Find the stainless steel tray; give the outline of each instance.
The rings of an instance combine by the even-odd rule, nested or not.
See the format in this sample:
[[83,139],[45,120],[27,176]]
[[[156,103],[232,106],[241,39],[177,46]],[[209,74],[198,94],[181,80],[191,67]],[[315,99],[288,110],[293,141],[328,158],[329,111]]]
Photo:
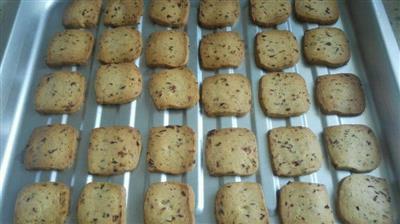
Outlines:
[[[313,96],[314,79],[319,75],[346,72],[356,73],[361,79],[367,95],[367,109],[362,115],[355,117],[324,116],[314,103],[305,115],[288,119],[272,119],[265,116],[262,112],[258,102],[258,82],[264,72],[255,66],[254,51],[254,37],[261,29],[250,22],[247,1],[242,1],[240,20],[235,26],[224,29],[240,32],[246,44],[245,59],[241,66],[235,69],[219,69],[218,73],[245,73],[252,83],[253,105],[252,112],[241,118],[227,117],[215,119],[203,115],[200,104],[188,110],[168,111],[157,111],[153,105],[147,89],[148,80],[154,70],[146,67],[142,56],[135,63],[140,67],[144,80],[144,91],[138,100],[132,103],[120,106],[100,106],[95,103],[94,80],[99,63],[94,56],[87,66],[62,68],[80,72],[85,75],[88,81],[87,97],[83,109],[71,115],[43,116],[35,112],[33,102],[34,92],[41,76],[56,71],[45,66],[46,49],[50,38],[57,32],[64,29],[61,22],[67,1],[59,0],[43,0],[31,1],[27,0],[20,3],[10,34],[0,66],[1,102],[0,161],[0,223],[12,223],[13,211],[17,192],[24,186],[39,181],[60,181],[72,187],[72,197],[70,213],[67,223],[76,223],[76,208],[78,195],[86,183],[92,181],[105,181],[123,184],[127,190],[127,223],[143,223],[143,201],[144,193],[150,183],[168,180],[185,182],[191,185],[195,192],[196,223],[215,223],[214,210],[214,197],[219,187],[228,182],[247,181],[258,182],[262,184],[270,216],[271,223],[278,223],[277,204],[277,190],[291,180],[320,183],[325,184],[329,192],[332,208],[335,202],[335,193],[338,182],[351,172],[336,171],[330,163],[325,148],[323,165],[317,173],[296,178],[279,178],[272,174],[267,147],[266,134],[271,128],[283,126],[307,126],[317,133],[322,144],[321,134],[324,127],[339,124],[367,124],[375,131],[381,142],[383,160],[380,166],[369,174],[390,180],[395,223],[399,222],[399,191],[400,165],[394,162],[400,161],[400,133],[399,72],[398,60],[400,54],[381,2],[364,0],[340,1],[341,19],[334,25],[346,31],[351,44],[352,57],[348,65],[335,69],[306,65],[303,57],[295,67],[285,70],[301,74],[306,81],[309,93]],[[117,124],[134,126],[139,129],[143,136],[143,148],[138,168],[131,173],[107,178],[87,175],[87,152],[89,135],[92,128]],[[259,150],[260,166],[257,174],[249,177],[210,177],[206,169],[204,158],[204,140],[208,130],[225,127],[245,127],[253,130],[257,137]],[[169,124],[187,124],[197,132],[197,162],[195,168],[187,174],[176,176],[150,173],[146,171],[145,155],[149,128]],[[67,123],[81,130],[81,138],[74,168],[63,172],[51,171],[26,171],[22,162],[24,147],[34,127],[53,123]],[[199,84],[206,77],[212,76],[214,72],[200,70],[197,54],[199,42],[202,36],[213,31],[202,29],[197,25],[197,1],[192,1],[188,25],[185,29],[190,37],[190,58],[188,66],[196,73]],[[317,26],[297,22],[292,15],[288,21],[276,28],[283,30],[291,30],[295,35],[300,45],[304,31]],[[151,32],[167,28],[151,24],[146,10],[139,26],[144,42]],[[98,39],[104,28],[101,19],[99,27],[92,30]],[[1,38],[7,38],[5,33],[1,33]]]

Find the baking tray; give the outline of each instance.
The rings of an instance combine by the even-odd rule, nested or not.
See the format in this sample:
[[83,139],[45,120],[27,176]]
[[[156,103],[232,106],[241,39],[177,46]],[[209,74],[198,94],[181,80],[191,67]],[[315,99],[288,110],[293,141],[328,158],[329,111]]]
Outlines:
[[[85,106],[78,112],[70,115],[58,115],[46,116],[35,113],[33,101],[35,89],[41,77],[57,70],[48,68],[45,64],[46,51],[49,41],[55,33],[64,29],[62,25],[62,16],[68,1],[58,0],[44,0],[30,1],[20,2],[0,66],[1,101],[0,108],[1,115],[0,168],[0,223],[12,223],[13,210],[17,193],[25,186],[38,181],[60,181],[72,187],[71,207],[67,223],[76,223],[76,211],[77,199],[85,184],[92,181],[104,181],[122,184],[127,190],[127,223],[143,223],[143,202],[144,194],[149,184],[161,181],[178,181],[190,184],[194,189],[196,200],[195,207],[197,223],[215,223],[214,210],[214,198],[219,187],[228,182],[250,181],[262,184],[269,213],[271,223],[278,223],[277,202],[277,190],[291,180],[325,184],[328,190],[333,208],[337,183],[351,172],[335,170],[330,163],[325,147],[323,148],[324,160],[321,169],[316,173],[296,178],[282,178],[273,176],[269,159],[266,138],[267,131],[275,127],[288,126],[307,126],[318,135],[321,145],[323,145],[321,134],[324,127],[339,124],[366,124],[374,130],[381,142],[383,159],[381,165],[369,174],[387,178],[390,183],[395,223],[399,223],[399,166],[396,162],[400,160],[399,123],[399,86],[398,49],[384,10],[380,1],[355,0],[351,1],[339,1],[341,13],[340,19],[334,26],[342,29],[346,32],[351,44],[352,57],[347,65],[334,69],[321,66],[310,66],[305,64],[303,56],[296,66],[284,71],[300,73],[306,81],[309,94],[313,96],[314,81],[318,75],[346,72],[358,74],[366,91],[367,105],[366,111],[358,117],[340,117],[333,115],[322,115],[313,101],[309,111],[304,115],[287,119],[272,119],[265,116],[258,103],[258,82],[264,72],[255,65],[254,50],[254,38],[257,33],[263,30],[250,22],[247,1],[242,1],[240,19],[236,25],[220,30],[230,30],[240,32],[246,46],[245,59],[239,67],[234,69],[221,69],[216,72],[204,71],[199,67],[198,54],[198,45],[202,36],[215,31],[200,28],[197,24],[198,1],[192,1],[188,25],[184,29],[190,37],[190,58],[188,66],[196,75],[200,86],[202,80],[217,73],[241,73],[247,75],[252,84],[253,104],[252,111],[243,117],[237,118],[233,117],[211,118],[203,115],[202,109],[199,104],[188,110],[157,111],[153,105],[147,87],[150,75],[157,70],[146,67],[143,55],[136,62],[140,69],[144,80],[144,89],[142,95],[135,101],[129,104],[118,106],[100,106],[95,103],[94,80],[99,63],[93,55],[89,65],[78,67],[64,67],[63,69],[82,72],[88,81]],[[100,177],[87,174],[87,153],[90,131],[97,126],[128,125],[139,128],[143,137],[143,148],[138,168],[132,172],[110,177]],[[256,175],[245,177],[212,177],[208,175],[204,158],[204,142],[207,132],[213,128],[242,127],[251,129],[256,134],[259,151],[260,166]],[[149,128],[169,124],[185,124],[197,131],[197,163],[193,170],[187,174],[174,176],[147,172],[145,160]],[[39,126],[54,123],[67,123],[79,129],[81,133],[81,137],[74,167],[63,172],[51,171],[25,171],[23,164],[24,147],[33,129]],[[299,23],[292,14],[287,23],[277,25],[277,29],[293,31],[300,46],[304,30],[316,27],[318,25]],[[145,10],[141,23],[136,27],[142,34],[144,43],[151,32],[168,29],[151,23],[148,14],[148,1],[145,1]],[[100,26],[91,30],[95,35],[97,41],[104,28],[101,17]],[[96,42],[95,55],[98,49]]]

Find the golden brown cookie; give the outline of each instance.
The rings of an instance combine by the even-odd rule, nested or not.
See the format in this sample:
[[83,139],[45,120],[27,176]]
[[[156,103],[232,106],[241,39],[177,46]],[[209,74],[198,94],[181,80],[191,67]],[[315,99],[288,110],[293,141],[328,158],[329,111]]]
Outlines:
[[339,184],[337,199],[337,212],[340,219],[343,223],[353,223],[357,224],[368,223],[374,223],[389,224],[393,223],[391,198],[389,190],[389,183],[384,179],[368,175],[354,174],[343,179]]
[[75,29],[71,29],[56,33],[50,42],[47,53],[47,58],[46,62],[48,66],[53,67],[67,65],[86,65],[92,53],[94,42],[94,37],[92,33],[87,31]]
[[106,64],[115,63],[132,62],[140,56],[142,49],[142,40],[140,32],[130,27],[120,27],[116,28],[109,28],[104,31],[101,36],[100,41],[99,47],[98,58],[101,62]]
[[145,58],[146,56],[146,62],[149,67],[160,67],[173,68],[185,66],[188,62],[189,54],[189,38],[186,32],[177,31],[171,30],[166,31],[160,31],[152,33],[149,38],[147,44]]
[[322,162],[322,152],[317,137],[310,129],[303,127],[282,127],[278,128],[274,128],[268,132],[268,147],[270,152],[273,171],[276,176],[286,176],[291,177],[309,174],[320,169]]
[[108,26],[114,26],[112,27],[121,26],[135,25],[140,22],[140,19],[143,13],[143,0],[108,0],[106,7],[104,11],[104,24]]
[[200,3],[198,15],[198,18],[200,26],[210,29],[221,28],[234,25],[238,19],[240,14],[240,4],[239,0],[201,0]]
[[360,79],[356,76],[352,74],[334,74],[332,75],[327,75],[319,76],[316,81],[315,88],[316,101],[320,107],[321,111],[326,114],[334,114],[348,116],[353,116],[361,114],[365,109],[366,104],[363,90]]
[[238,74],[218,74],[204,79],[201,92],[201,98],[204,110],[207,115],[212,117],[217,116],[243,116],[251,110],[251,89],[249,80],[244,75]]
[[319,184],[296,182],[290,182],[279,190],[279,213],[282,224],[293,224],[316,223],[335,224],[334,218],[330,204],[328,194],[324,185]]
[[325,25],[334,24],[338,20],[339,16],[339,8],[338,4],[336,0],[295,0],[295,8],[296,16],[300,21],[320,24]]
[[70,204],[70,188],[62,183],[56,182],[40,182],[42,183],[37,183],[27,186],[20,191],[17,197],[15,205],[15,211],[14,222],[15,224],[38,223],[64,223],[68,215]]
[[338,125],[324,128],[324,137],[331,161],[337,169],[349,170],[355,172],[368,172],[373,170],[378,167],[381,159],[378,141],[372,130],[368,127],[364,125]]
[[151,78],[149,84],[149,91],[152,98],[154,104],[156,108],[160,110],[167,109],[184,109],[192,107],[199,101],[199,93],[198,84],[196,78],[193,73],[189,68],[184,67],[182,68],[170,69],[166,69],[151,75]]
[[316,28],[305,31],[303,42],[303,49],[305,58],[308,63],[314,65],[324,65],[330,67],[339,67],[345,65],[349,60],[351,56],[349,42],[344,32],[338,28],[330,27],[319,27],[321,28]]
[[245,128],[225,128],[223,129],[215,129],[208,132],[206,144],[206,164],[210,175],[218,176],[229,175],[240,175],[245,176],[254,174],[258,169],[259,162],[256,138],[254,134],[249,130]]
[[126,126],[112,126],[110,127],[102,127],[93,129],[90,138],[88,154],[88,172],[92,174],[108,176],[111,175],[115,175],[134,170],[137,166],[139,161],[141,150],[141,134],[137,129]]
[[215,215],[217,219],[217,224],[230,223],[241,223],[264,224],[268,224],[268,211],[265,205],[264,199],[264,195],[260,184],[256,183],[244,182],[238,183],[232,183],[226,184],[218,190],[217,195],[215,199]]
[[206,34],[201,40],[199,49],[200,53],[200,61],[202,68],[212,70],[229,67],[238,67],[241,63],[244,57],[245,47],[243,40],[241,40],[240,35],[236,32],[215,32],[217,33]]
[[95,83],[96,102],[100,104],[121,104],[128,103],[135,100],[141,93],[142,89],[142,77],[140,72],[136,65],[132,63],[124,63],[120,64],[115,64],[101,65],[97,71]]
[[259,98],[261,107],[266,115],[272,117],[279,117],[277,118],[286,117],[297,116],[302,114],[308,111],[310,106],[310,99],[306,85],[305,81],[299,74],[295,73],[288,73],[277,72],[273,73],[268,73],[263,76],[260,80],[259,87]]
[[195,213],[194,209],[195,197],[192,188],[188,185],[183,183],[171,182],[165,182],[161,183],[155,183],[151,184],[146,193],[144,201],[144,223],[147,224],[174,223],[195,224]]
[[190,127],[186,126],[168,125],[170,126],[151,128],[149,136],[149,139],[147,155],[148,170],[151,172],[162,172],[172,174],[180,174],[188,172],[191,170],[196,162],[196,154],[195,133]]
[[69,168],[74,164],[75,156],[78,144],[79,131],[69,125],[57,124],[35,128],[26,147],[25,158],[24,162],[27,169],[36,169],[51,170],[49,169],[63,170]]
[[78,224],[95,223],[120,224],[125,224],[126,222],[125,212],[126,208],[125,194],[125,189],[122,185],[110,183],[102,182],[91,182],[85,186],[81,193],[78,201],[77,212]]
[[289,0],[250,0],[250,14],[253,22],[258,25],[264,27],[271,27],[283,23],[287,20],[291,13],[291,4]]
[[35,98],[35,107],[36,111],[46,114],[50,114],[73,113],[78,111],[82,106],[84,102],[85,97],[86,83],[84,76],[76,72],[59,71],[52,74],[42,77],[42,78],[37,88]]
[[152,21],[157,24],[166,26],[177,27],[181,27],[186,25],[188,19],[190,6],[190,0],[151,0],[149,12],[149,16]]
[[298,45],[295,37],[290,31],[276,30],[272,31],[265,31],[257,34],[255,43],[256,63],[260,68],[270,71],[280,71],[286,68],[294,66],[298,61],[300,57]]
[[72,0],[67,8],[64,13],[63,22],[64,26],[71,28],[91,28],[96,26],[98,22],[99,15],[101,10],[102,0]]

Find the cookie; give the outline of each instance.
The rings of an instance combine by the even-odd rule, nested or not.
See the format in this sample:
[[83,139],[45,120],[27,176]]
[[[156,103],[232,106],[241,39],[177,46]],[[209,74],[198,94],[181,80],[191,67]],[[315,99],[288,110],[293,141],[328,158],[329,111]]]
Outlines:
[[346,116],[353,116],[361,114],[365,109],[365,98],[360,79],[356,76],[352,74],[336,74],[330,75],[319,76],[316,80],[315,92],[316,96],[316,100],[322,112],[326,114],[334,114]]
[[385,179],[366,175],[354,174],[345,178],[340,182],[337,197],[337,212],[339,217],[343,223],[352,223],[356,224],[369,223],[374,223],[389,224],[393,223],[393,219],[391,211],[391,197],[389,191],[389,184]]
[[78,200],[77,211],[77,215],[78,223],[84,224],[89,223],[98,223],[121,224],[126,224],[126,214],[125,189],[122,185],[110,183],[102,182],[92,182],[87,184],[82,191]]
[[349,170],[355,172],[368,172],[373,170],[379,166],[380,161],[380,157],[378,141],[373,132],[370,128],[364,125],[339,125],[325,128],[324,133],[324,138],[330,157],[332,164],[338,169]]
[[169,109],[184,109],[192,107],[199,101],[199,93],[198,84],[196,78],[192,72],[189,68],[178,68],[174,69],[166,69],[152,75],[149,84],[149,91],[155,106],[158,110]]
[[102,0],[73,0],[66,9],[64,13],[63,22],[64,26],[68,28],[91,28],[96,26],[98,22],[99,17],[101,8]]
[[280,189],[279,198],[279,213],[282,224],[318,223],[332,224],[335,223],[331,207],[330,206],[329,197],[324,185],[320,184],[305,183],[299,182],[290,182]]
[[140,72],[136,65],[132,63],[124,63],[120,64],[115,64],[101,65],[97,71],[95,83],[96,102],[100,104],[121,104],[128,103],[134,100],[141,94],[142,88],[142,77]]
[[151,172],[161,172],[171,174],[181,174],[191,171],[196,161],[196,150],[195,139],[196,139],[194,131],[189,126],[182,126],[170,125],[168,126],[151,128],[149,136],[149,139],[147,155],[148,170]]
[[185,66],[188,62],[189,54],[189,38],[186,32],[169,30],[167,31],[160,31],[152,33],[149,38],[147,43],[146,52],[146,62],[149,67],[162,67],[173,68]]
[[245,128],[225,128],[223,129],[215,129],[208,132],[206,143],[206,163],[209,173],[214,176],[233,175],[240,175],[242,176],[254,174],[258,169],[258,155],[257,144],[255,136],[251,131]]
[[343,31],[337,28],[329,27],[322,27],[305,31],[303,41],[303,45],[304,55],[306,60],[309,64],[316,65],[324,65],[330,67],[339,67],[345,65],[349,60],[351,55],[349,46],[349,42],[346,37]]
[[253,22],[257,25],[264,27],[272,27],[279,24],[283,23],[287,20],[291,13],[292,8],[291,7],[291,3],[287,0],[250,0],[250,14]]
[[104,31],[101,36],[99,47],[98,58],[101,62],[106,64],[115,63],[132,62],[140,56],[142,48],[142,41],[140,32],[130,27],[119,27],[117,28],[109,28]]
[[239,74],[218,74],[213,76],[205,78],[203,81],[201,93],[201,99],[205,113],[209,116],[213,117],[218,116],[243,116],[251,110],[252,99],[251,101],[251,88],[249,80],[243,75]]
[[305,175],[317,171],[321,167],[322,159],[322,152],[316,136],[310,129],[303,127],[281,127],[279,128],[275,128],[269,131],[267,136],[268,138],[268,147],[270,152],[273,171],[275,175],[279,176],[290,177]]
[[69,168],[74,164],[75,156],[78,144],[79,131],[69,125],[57,124],[39,127],[34,129],[26,147],[25,157],[24,162],[26,169],[34,169],[51,170],[49,169],[63,170]]
[[66,31],[56,33],[52,40],[50,42],[47,53],[47,58],[46,62],[48,66],[53,67],[67,65],[86,65],[92,53],[94,42],[94,37],[92,33],[87,31],[74,29],[64,30]]
[[241,63],[243,61],[245,48],[243,40],[240,37],[239,33],[235,32],[215,32],[217,33],[206,34],[201,40],[199,49],[200,53],[200,62],[203,69],[213,70],[222,68],[233,67],[238,67]]
[[261,108],[267,116],[272,117],[283,118],[300,115],[308,111],[310,106],[310,100],[305,81],[298,73],[284,73],[276,72],[266,74],[260,79],[259,88],[259,97]]
[[40,183],[36,183],[25,187],[19,193],[16,200],[14,222],[15,224],[38,223],[65,223],[69,211],[70,197],[70,188],[62,183],[54,182],[44,182]]
[[275,30],[271,31],[267,31],[261,32],[256,35],[255,47],[256,61],[257,66],[263,69],[270,71],[280,71],[286,68],[292,67],[298,62],[300,57],[298,45],[295,36],[291,32],[282,30]]
[[215,204],[215,214],[218,224],[229,223],[241,223],[264,224],[268,224],[268,211],[264,201],[264,197],[261,185],[257,183],[245,182],[241,182],[237,183],[232,183],[226,184],[218,190],[216,197]]
[[123,26],[134,25],[138,24],[143,13],[143,0],[108,0],[108,3],[105,9],[104,18],[104,24],[107,26]]
[[59,71],[49,75],[43,76],[36,90],[35,101],[35,108],[37,112],[48,114],[73,113],[79,110],[82,106],[84,102],[86,85],[85,77],[80,74],[76,72]]
[[338,20],[339,16],[339,8],[336,0],[295,0],[295,12],[297,19],[303,22],[317,23],[318,24],[325,25],[334,24]]
[[199,8],[198,17],[199,23],[201,27],[210,29],[221,28],[234,25],[238,19],[240,14],[240,4],[238,0],[201,0]]
[[188,185],[183,183],[171,182],[165,182],[161,183],[155,183],[151,184],[146,193],[144,201],[144,223],[147,224],[172,223],[181,223],[194,224],[195,222],[194,204],[195,200],[194,195],[192,188]]
[[190,5],[190,0],[172,0],[168,1],[162,0],[152,0],[150,5],[149,14],[150,19],[155,23],[161,25],[166,26],[177,27],[181,27],[186,25],[188,20]]
[[139,161],[141,150],[141,134],[137,129],[126,126],[112,126],[110,127],[102,127],[93,129],[91,134],[88,153],[88,171],[92,174],[108,176],[109,175],[115,175],[134,170],[136,168]]

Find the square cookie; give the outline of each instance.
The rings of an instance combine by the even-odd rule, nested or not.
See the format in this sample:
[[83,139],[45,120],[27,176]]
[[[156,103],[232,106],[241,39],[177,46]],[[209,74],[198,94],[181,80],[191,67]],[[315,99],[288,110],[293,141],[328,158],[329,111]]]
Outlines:
[[241,182],[237,183],[232,183],[226,184],[218,190],[216,197],[215,204],[215,214],[218,224],[231,223],[241,223],[264,224],[268,224],[268,211],[264,201],[264,197],[261,185],[257,183],[245,182]]
[[169,109],[184,109],[192,107],[199,101],[199,93],[198,84],[196,78],[193,73],[189,68],[178,68],[174,69],[166,69],[152,75],[149,84],[149,91],[155,106],[158,110]]
[[200,53],[200,61],[202,68],[210,70],[215,70],[220,68],[233,67],[238,67],[244,59],[245,46],[243,41],[240,37],[239,33],[235,32],[217,32],[205,35],[201,40],[199,49]]
[[112,126],[110,127],[102,127],[93,129],[90,138],[88,154],[88,172],[92,174],[108,176],[111,175],[115,175],[134,170],[136,168],[139,161],[141,150],[141,134],[137,129],[126,126]]
[[146,62],[149,67],[162,67],[173,68],[185,66],[188,62],[189,54],[189,38],[186,32],[169,30],[167,31],[160,31],[152,33],[149,38],[147,43],[146,52]]
[[373,170],[379,166],[380,161],[380,157],[378,141],[373,132],[370,128],[364,125],[339,125],[325,128],[324,133],[324,138],[330,157],[332,164],[338,169],[349,170],[355,172],[368,172]]
[[64,12],[63,23],[67,28],[91,28],[97,25],[102,3],[102,0],[73,0]]
[[329,27],[322,27],[305,31],[303,41],[303,45],[304,55],[306,60],[309,64],[318,65],[324,65],[330,67],[339,67],[345,65],[349,60],[351,55],[349,46],[349,42],[346,37],[345,33],[341,30],[337,28]]
[[299,182],[290,182],[280,189],[279,198],[279,213],[282,224],[311,223],[318,223],[333,224],[335,223],[331,207],[330,206],[329,197],[324,185],[320,184],[305,183]]
[[233,175],[240,175],[242,176],[254,174],[258,169],[258,154],[256,138],[253,132],[245,128],[225,128],[221,129],[216,129],[209,131],[207,135],[205,157],[206,155],[206,163],[209,173],[214,176]]
[[295,73],[282,73],[277,72],[273,73],[269,73],[265,75],[260,79],[259,88],[259,98],[261,107],[267,116],[280,118],[285,117],[297,116],[302,114],[308,111],[310,106],[310,98],[307,89],[305,81],[299,74]]
[[100,104],[121,104],[128,103],[134,100],[141,94],[142,90],[142,77],[140,72],[136,65],[132,63],[124,63],[120,64],[115,64],[101,65],[97,71],[95,83],[96,102]]
[[144,223],[147,224],[172,223],[176,223],[195,224],[195,213],[194,209],[195,197],[192,188],[188,185],[183,183],[171,182],[165,182],[161,183],[155,183],[151,184],[146,193],[144,201]]
[[49,75],[43,76],[36,90],[35,101],[35,110],[41,113],[50,114],[73,113],[78,111],[82,106],[84,102],[85,96],[86,84],[85,77],[80,74],[76,72],[59,71]]
[[217,28],[221,28],[234,25],[238,19],[240,14],[240,4],[238,0],[201,0],[200,3],[198,16],[199,24],[204,28],[213,29]]
[[360,79],[356,76],[352,74],[336,74],[332,75],[326,75],[320,76],[316,79],[315,92],[316,96],[316,100],[322,112],[326,114],[334,114],[346,116],[353,116],[361,114],[365,109],[365,98]]
[[276,176],[292,177],[310,174],[316,171],[321,167],[322,159],[322,152],[316,136],[310,129],[303,127],[282,127],[278,128],[274,128],[268,132],[268,147],[270,152],[273,171]]
[[99,47],[98,58],[102,63],[108,64],[113,63],[132,62],[140,56],[142,48],[142,40],[140,32],[130,27],[119,27],[117,28],[109,28],[104,31],[101,36]]
[[257,34],[255,44],[256,64],[261,68],[270,71],[280,71],[286,68],[294,66],[298,61],[300,57],[298,45],[295,37],[290,31],[276,30],[272,31],[265,31]]
[[168,125],[170,126],[151,128],[149,136],[149,139],[147,155],[148,170],[151,172],[161,172],[171,174],[181,174],[191,171],[196,161],[196,154],[195,133],[190,127],[186,126]]
[[102,182],[91,182],[85,186],[81,193],[78,201],[77,210],[77,215],[78,223],[86,224],[87,223],[98,223],[121,224],[126,224],[126,215],[125,189],[122,185],[110,183]]
[[298,20],[305,22],[315,23],[323,25],[333,24],[338,20],[339,16],[339,8],[336,0],[295,0],[295,13]]
[[55,124],[53,125],[43,126],[34,129],[26,148],[24,162],[26,169],[37,169],[48,170],[52,169],[61,170],[72,167],[74,163],[76,151],[78,145],[79,131],[72,126],[61,124]]
[[391,211],[391,198],[389,190],[389,184],[385,179],[371,176],[369,175],[353,174],[343,179],[339,184],[337,199],[337,210],[338,216],[343,223],[353,223],[357,224],[368,223],[372,223],[389,224],[393,223],[393,219]]
[[212,117],[219,116],[243,116],[251,110],[252,99],[251,101],[251,88],[250,83],[246,76],[239,74],[218,74],[213,76],[205,78],[203,82],[201,93],[201,98],[204,110],[207,115]]
[[70,197],[70,188],[62,183],[54,182],[44,182],[40,183],[37,183],[24,187],[19,193],[16,200],[15,209],[14,224],[39,223],[44,223],[41,221],[45,219],[45,223],[65,223],[69,211]]
[[94,42],[94,37],[92,33],[87,31],[74,29],[64,30],[66,31],[56,33],[52,40],[50,42],[47,53],[47,58],[46,62],[48,66],[53,67],[67,65],[86,65],[92,53]]
[[167,1],[163,0],[151,0],[149,12],[149,16],[152,21],[157,24],[165,26],[177,27],[181,27],[186,25],[188,20],[190,5],[190,0],[171,0]]
[[105,9],[104,18],[104,24],[107,26],[125,26],[134,25],[138,24],[143,13],[143,0],[108,0],[108,3]]
[[287,0],[250,0],[250,11],[251,17],[253,22],[258,25],[264,27],[272,27],[279,24],[283,23],[287,20],[291,13],[292,8],[291,7],[291,3]]

